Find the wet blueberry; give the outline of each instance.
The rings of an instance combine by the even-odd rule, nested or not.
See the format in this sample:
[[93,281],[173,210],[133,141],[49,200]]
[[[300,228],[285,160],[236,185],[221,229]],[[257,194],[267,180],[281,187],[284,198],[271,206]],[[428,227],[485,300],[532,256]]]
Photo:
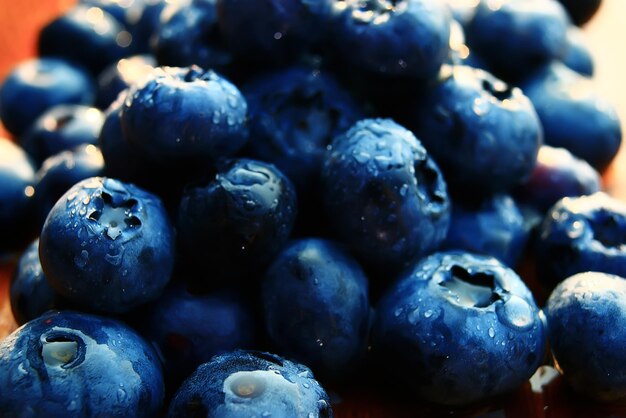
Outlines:
[[18,137],[24,133],[38,117],[48,109],[59,104],[83,104],[90,105],[94,100],[95,93],[92,79],[83,71],[61,60],[50,58],[38,58],[21,63],[12,70],[4,81],[0,89],[0,118],[8,131]]
[[540,228],[536,251],[538,275],[546,287],[551,289],[559,282],[576,273],[588,271],[598,271],[626,277],[626,204],[602,192],[598,192],[589,196],[567,197],[560,200],[548,211]]
[[34,161],[38,167],[49,157],[63,151],[72,149],[82,144],[91,144],[95,145],[105,117],[101,111],[93,107],[82,105],[58,105],[49,109],[40,116],[20,139],[20,143]]
[[408,128],[412,129],[440,166],[453,194],[474,198],[478,194],[485,195],[505,191],[524,180],[532,171],[542,139],[541,123],[530,101],[519,88],[512,87],[482,70],[464,66],[444,66],[439,77],[410,108],[404,122]]
[[368,281],[362,269],[347,251],[339,245],[330,241],[309,238],[293,242],[278,255],[268,270],[263,283],[262,300],[267,334],[276,350],[309,366],[317,375],[325,378],[346,379],[363,358],[367,348],[370,320],[370,307],[368,297]]
[[622,349],[626,336],[626,281],[623,277],[597,272],[584,272],[567,278],[556,287],[548,300],[545,311],[548,322],[549,336],[553,355],[567,382],[580,394],[603,401],[616,401],[623,402],[626,398],[626,352]]
[[386,375],[392,378],[391,383],[405,391],[435,403],[450,405],[468,404],[511,391],[521,386],[532,375],[543,360],[546,341],[546,331],[531,293],[516,273],[492,257],[459,252],[435,253],[423,259],[406,271],[379,302],[372,331],[372,349]]
[[236,159],[221,163],[213,179],[205,184],[190,185],[184,192],[178,209],[177,228],[180,257],[201,271],[210,271],[211,275],[203,278],[211,281],[205,284],[211,286],[239,279],[249,283],[258,281],[258,275],[271,261],[286,243],[295,221],[297,210],[296,194],[290,181],[273,165],[249,159]]
[[40,258],[45,275],[54,289],[71,301],[87,309],[101,312],[122,313],[158,297],[169,280],[174,265],[174,236],[173,229],[161,202],[156,196],[130,184],[126,184],[114,179],[98,177],[92,177],[76,184],[62,196],[51,210],[42,229],[40,240]]
[[436,250],[446,236],[449,224],[450,208],[446,184],[437,166],[418,139],[408,130],[389,119],[366,119],[358,122],[345,133],[335,138],[325,156],[322,174],[322,184],[326,209],[331,224],[337,234],[362,260],[392,269],[399,269],[412,260]]
[[333,414],[328,395],[315,379],[309,368],[276,355],[262,352],[236,351],[214,357],[211,361],[200,366],[182,385],[170,404],[167,418],[247,417],[256,416],[302,418],[316,417],[323,418],[332,418]]
[[205,71],[198,67],[194,66],[186,68],[157,67],[151,75],[130,89],[123,104],[121,116],[122,129],[127,140],[150,159],[162,165],[170,165],[183,162],[200,162],[205,165],[222,157],[230,156],[241,148],[247,140],[248,130],[246,122],[247,112],[247,104],[237,87],[211,70]]
[[0,342],[0,385],[2,392],[0,399],[0,409],[4,417],[39,417],[44,416],[52,418],[71,417],[142,417],[151,418],[159,415],[164,396],[163,379],[159,361],[152,348],[134,331],[122,323],[112,319],[75,312],[52,311],[29,322]]
[[150,55],[135,55],[130,57],[124,58],[112,64],[103,70],[99,75],[97,79],[97,93],[96,104],[99,108],[106,109],[115,101],[120,93],[139,81],[150,73],[156,65],[156,59]]

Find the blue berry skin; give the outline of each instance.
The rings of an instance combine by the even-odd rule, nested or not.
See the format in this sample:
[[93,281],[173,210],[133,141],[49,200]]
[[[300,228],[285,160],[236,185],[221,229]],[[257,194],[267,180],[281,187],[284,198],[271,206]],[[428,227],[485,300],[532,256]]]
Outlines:
[[293,242],[278,255],[266,273],[262,289],[262,301],[267,334],[276,351],[307,364],[317,376],[333,379],[346,378],[363,358],[367,349],[370,320],[370,309],[367,278],[359,265],[345,249],[334,242],[315,238],[308,238]]
[[552,288],[558,283],[570,276],[580,272],[597,271],[626,277],[626,247],[623,240],[626,235],[626,204],[602,192],[586,196],[562,198],[546,214],[540,228],[536,251],[538,275],[545,287]]
[[574,156],[564,148],[556,148],[546,145],[542,145],[538,153],[536,164],[527,181],[515,189],[515,198],[525,204],[529,204],[540,212],[544,213],[563,197],[573,197],[592,194],[601,190],[601,175],[585,161]]
[[372,351],[396,385],[430,402],[447,405],[469,404],[512,391],[526,382],[544,359],[547,332],[531,293],[516,273],[494,258],[461,252],[442,252],[424,258],[406,271],[381,299],[378,305],[372,331]]
[[39,239],[37,238],[30,244],[22,254],[12,276],[9,291],[11,309],[14,317],[18,325],[22,325],[29,321],[38,317],[47,311],[53,309],[59,309],[64,303],[62,299],[48,283],[43,272],[39,259]]
[[502,194],[497,194],[476,202],[453,201],[450,223],[448,234],[441,248],[461,250],[493,256],[512,268],[518,264],[524,251],[530,232],[527,228],[524,218],[516,203],[510,195]]
[[21,251],[23,246],[27,245],[36,234],[32,220],[35,209],[34,195],[35,191],[34,186],[36,182],[34,165],[22,148],[7,139],[0,137],[0,231],[0,257],[4,256],[15,251]]
[[159,416],[164,396],[163,377],[158,358],[152,348],[134,331],[119,321],[109,318],[69,311],[52,311],[29,322],[0,342],[0,385],[2,392],[0,399],[0,409],[6,418],[29,417],[48,417],[53,418],[70,417],[143,417],[150,418]]
[[613,159],[620,147],[622,135],[619,117],[614,107],[597,93],[591,80],[578,74],[559,62],[553,62],[529,75],[520,85],[533,104],[542,123],[545,143],[554,147],[566,148],[573,154],[585,160],[600,172],[604,171]]
[[594,73],[594,59],[588,43],[582,30],[574,26],[569,26],[566,37],[567,43],[567,47],[565,55],[561,59],[564,64],[571,69],[584,76],[592,77]]
[[333,414],[328,395],[315,379],[308,367],[291,361],[274,354],[249,351],[236,351],[217,356],[201,366],[183,383],[170,404],[167,418],[210,417],[242,417],[263,416],[299,418],[317,417],[322,418],[332,418]]
[[173,393],[179,386],[199,365],[208,361],[215,355],[239,348],[253,348],[255,341],[256,322],[249,307],[239,293],[232,291],[213,292],[208,294],[192,294],[182,283],[174,283],[167,287],[161,298],[149,306],[139,326],[139,331],[153,346],[157,347],[163,361],[166,384]]
[[254,281],[260,270],[266,267],[287,242],[295,221],[297,210],[296,194],[293,185],[275,166],[264,162],[246,159],[236,159],[221,162],[213,179],[205,184],[193,184],[186,188],[179,205],[176,223],[180,257],[201,271],[211,271],[210,278],[214,285],[227,281],[243,279],[247,282]]
[[97,91],[96,106],[102,109],[107,109],[117,98],[120,93],[149,74],[156,66],[156,61],[154,57],[150,55],[134,55],[130,57],[123,58],[104,69],[99,75],[97,79]]
[[302,66],[293,66],[263,74],[241,88],[248,102],[250,133],[250,140],[247,145],[246,152],[255,158],[273,163],[294,182],[298,190],[304,193],[318,186],[323,156],[332,139],[345,131],[364,116],[364,112],[357,103],[330,73]]
[[331,13],[332,0],[215,0],[217,5],[219,29],[227,47],[238,61],[254,67],[276,67],[292,61],[320,41],[327,28]]
[[466,35],[470,49],[475,51],[488,62],[490,68],[498,78],[513,82],[533,69],[549,61],[563,56],[567,46],[566,33],[570,23],[567,13],[561,4],[556,0],[539,1],[513,0],[503,0],[494,7],[490,1],[480,1],[473,18],[466,26]]
[[366,1],[352,0],[343,1],[333,0],[333,6],[335,15],[332,24],[332,47],[336,49],[335,53],[356,71],[365,72],[374,75],[393,77],[404,77],[425,80],[435,77],[441,64],[448,58],[451,16],[446,5],[442,2],[423,0],[401,0],[397,1],[379,0]]
[[580,394],[602,401],[626,401],[626,353],[623,349],[623,343],[626,339],[626,281],[623,277],[597,272],[583,272],[567,278],[554,289],[547,302],[545,309],[548,325],[550,343],[553,355],[568,384]]
[[193,0],[187,3],[182,3],[167,7],[162,16],[162,21],[156,33],[153,50],[160,65],[184,67],[195,64],[203,68],[210,68],[222,74],[227,74],[233,65],[233,55],[226,46],[218,25],[217,9],[215,0]]
[[89,105],[94,102],[95,90],[92,79],[83,71],[59,59],[47,58],[37,58],[20,63],[10,73],[4,81],[0,89],[0,118],[3,124],[9,132],[17,137],[21,136],[41,114],[54,105],[63,104],[82,104]]
[[327,214],[337,234],[361,259],[380,267],[387,267],[393,270],[400,269],[411,260],[425,255],[437,249],[447,235],[450,215],[450,205],[446,184],[439,169],[420,142],[411,132],[389,119],[365,119],[358,122],[345,133],[335,138],[325,156],[322,174],[322,186]]
[[70,62],[87,70],[92,74],[96,76],[109,65],[126,56],[132,55],[134,51],[131,46],[131,37],[124,27],[108,13],[97,7],[78,4],[64,14],[56,18],[41,29],[38,39],[38,52],[41,57],[56,57]]
[[51,210],[42,229],[40,240],[40,258],[45,275],[55,290],[71,301],[89,310],[110,313],[123,313],[159,297],[170,278],[174,262],[174,232],[161,201],[156,196],[130,184],[126,184],[114,179],[93,176],[76,184],[63,195]]
[[104,165],[102,154],[96,146],[89,144],[83,144],[71,150],[63,151],[46,159],[36,174],[37,179],[35,198],[37,209],[37,216],[40,228],[44,224],[46,217],[54,205],[63,194],[76,183],[87,178],[103,175]]
[[97,144],[97,139],[104,121],[104,114],[96,108],[83,105],[71,105],[61,104],[53,107],[44,112],[33,124],[30,128],[20,139],[20,143],[38,167],[48,158],[63,151],[72,149],[82,144]]
[[163,165],[193,161],[211,162],[223,157],[230,156],[243,147],[248,137],[247,118],[247,104],[237,87],[211,70],[205,71],[196,66],[186,68],[168,67],[159,67],[141,83],[132,87],[126,96],[122,109],[121,120],[123,131],[128,141],[149,158]]
[[465,66],[445,66],[442,70],[438,81],[427,88],[422,96],[409,107],[403,121],[418,137],[440,166],[453,195],[460,195],[473,198],[477,195],[487,195],[508,190],[526,179],[534,167],[538,150],[542,142],[542,130],[540,121],[530,101],[519,88],[510,86],[485,71]]

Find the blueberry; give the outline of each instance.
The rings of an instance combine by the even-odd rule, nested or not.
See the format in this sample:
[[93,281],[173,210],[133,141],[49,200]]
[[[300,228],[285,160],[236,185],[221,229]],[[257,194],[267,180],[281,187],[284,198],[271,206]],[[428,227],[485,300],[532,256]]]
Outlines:
[[152,348],[134,331],[122,323],[112,319],[75,312],[52,311],[28,323],[0,342],[0,385],[2,392],[0,407],[4,417],[39,417],[44,416],[52,418],[69,417],[157,417],[163,404],[164,391],[162,374],[158,359]]
[[278,255],[268,270],[263,283],[262,298],[267,334],[277,351],[307,364],[319,377],[346,379],[363,358],[367,348],[370,319],[370,307],[368,297],[368,281],[361,267],[344,248],[330,241],[309,238],[293,242]]
[[226,45],[218,25],[217,9],[215,0],[193,0],[186,3],[184,2],[167,7],[162,15],[162,20],[155,37],[153,51],[160,65],[177,66],[182,67],[195,64],[203,68],[210,68],[220,73],[228,73],[232,66],[233,57]]
[[162,165],[171,165],[178,162],[200,162],[204,164],[235,153],[246,143],[248,132],[246,122],[247,104],[237,87],[211,70],[205,71],[195,66],[185,68],[159,67],[141,83],[132,87],[126,96],[121,115],[122,128],[127,140],[148,157]]
[[601,0],[559,0],[564,6],[573,22],[577,25],[581,25],[589,21],[595,14],[600,7],[601,3]]
[[531,206],[544,213],[559,200],[564,197],[573,197],[592,194],[601,190],[601,178],[599,173],[585,161],[574,156],[564,148],[555,148],[544,144],[539,150],[536,164],[528,179],[515,190],[515,197],[522,202]]
[[41,29],[38,39],[38,51],[40,56],[61,58],[86,69],[95,76],[109,65],[126,56],[132,55],[134,51],[131,47],[132,35],[108,13],[97,7],[79,4],[70,9],[64,14],[51,21]]
[[108,178],[92,177],[76,184],[63,195],[51,210],[42,229],[40,240],[40,258],[45,275],[55,290],[71,301],[89,310],[112,313],[122,313],[158,297],[170,278],[174,261],[174,242],[173,229],[160,200],[154,195],[132,185]]
[[177,227],[180,257],[199,270],[212,272],[208,286],[244,278],[247,283],[254,282],[260,271],[269,264],[286,243],[295,221],[297,209],[296,196],[292,183],[274,166],[263,162],[246,159],[235,159],[221,163],[214,178],[205,184],[190,185],[184,192],[178,209]]
[[516,203],[508,194],[497,194],[476,202],[453,201],[450,225],[446,239],[443,244],[442,248],[464,250],[476,253],[491,255],[511,267],[515,267],[521,259],[529,234],[524,218]]
[[592,77],[594,73],[594,59],[584,33],[578,28],[574,26],[569,26],[567,33],[567,47],[565,55],[562,57],[562,61],[566,66],[580,74],[585,76]]
[[404,123],[423,141],[424,145],[440,165],[453,194],[471,197],[505,191],[526,179],[534,167],[537,153],[542,141],[541,123],[530,101],[519,88],[510,86],[485,71],[465,66],[445,66],[442,70],[438,81],[430,86],[407,111]]
[[372,350],[386,374],[398,386],[430,402],[448,405],[468,404],[511,391],[523,385],[542,362],[545,350],[546,332],[537,307],[529,290],[516,273],[492,257],[460,252],[435,253],[421,260],[401,275],[379,302],[372,330]]
[[35,169],[32,162],[22,148],[7,139],[0,137],[0,231],[0,256],[4,256],[8,253],[21,250],[36,234],[32,220],[35,208],[35,202],[33,197],[35,192],[34,186],[36,182],[35,175]]
[[21,63],[13,69],[4,81],[0,90],[0,118],[7,130],[16,136],[22,135],[41,114],[53,106],[59,104],[89,104],[93,103],[95,93],[92,79],[85,72],[59,59],[47,58],[37,58]]
[[214,357],[211,361],[200,366],[182,385],[170,404],[167,418],[188,417],[240,417],[263,416],[300,418],[318,417],[323,418],[332,418],[333,414],[328,396],[307,367],[270,353],[243,351],[236,351]]
[[362,260],[392,269],[399,269],[412,260],[436,250],[446,236],[449,223],[450,207],[446,184],[437,166],[420,142],[411,132],[389,119],[366,119],[358,122],[345,133],[335,138],[325,156],[322,174],[322,182],[326,209],[332,226],[338,235]]
[[64,104],[52,107],[43,113],[20,139],[20,143],[39,167],[45,159],[62,151],[69,150],[83,144],[91,144],[95,145],[104,121],[104,114],[99,110],[90,106],[80,105],[68,105]]
[[358,120],[364,118],[364,112],[342,85],[329,73],[318,69],[301,66],[294,66],[283,69],[264,73],[242,87],[249,108],[250,140],[245,151],[255,158],[273,163],[292,180],[303,194],[310,192],[312,187],[318,187],[322,159],[327,147],[334,137],[344,132]]
[[525,0],[500,0],[496,1],[481,1],[477,7],[473,18],[466,26],[466,33],[470,49],[475,51],[488,62],[489,66],[496,76],[508,81],[515,81],[534,68],[549,61],[563,56],[567,46],[566,33],[570,23],[567,13],[561,4],[556,0],[529,1]]
[[448,56],[451,18],[449,11],[443,2],[423,0],[333,0],[333,7],[335,15],[331,27],[332,38],[331,45],[337,55],[355,71],[391,77],[405,77],[421,79],[429,79],[435,77],[440,66]]
[[332,0],[216,0],[220,32],[228,48],[238,60],[255,67],[275,67],[292,61],[320,40],[326,29],[330,18]]
[[103,70],[99,75],[97,79],[97,96],[96,105],[100,108],[105,109],[113,103],[121,92],[140,80],[151,72],[156,65],[156,59],[150,55],[134,55],[120,60],[112,64]]
[[520,85],[532,102],[543,125],[545,143],[552,146],[566,148],[573,154],[585,160],[599,171],[605,170],[620,148],[622,134],[619,117],[614,107],[597,93],[591,80],[582,76],[558,62],[554,62],[530,74]]
[[60,295],[50,286],[46,279],[41,266],[39,258],[39,239],[37,238],[30,244],[22,254],[12,276],[10,286],[10,296],[11,310],[16,321],[20,326],[36,318],[51,309],[58,309],[62,307],[64,302]]
[[199,365],[208,361],[215,355],[239,348],[253,348],[255,341],[256,322],[249,306],[238,291],[223,291],[206,294],[192,294],[182,283],[174,283],[167,287],[161,298],[149,306],[138,329],[145,338],[158,348],[163,360],[166,382],[170,389],[176,390],[181,382],[191,374]]
[[602,192],[598,192],[588,196],[567,197],[560,200],[548,211],[540,228],[536,251],[537,261],[537,272],[544,285],[550,289],[559,282],[576,273],[588,271],[597,271],[626,277],[626,204]]
[[545,313],[548,321],[549,337],[553,355],[568,384],[582,395],[603,401],[618,401],[623,402],[626,398],[626,354],[622,348],[622,343],[626,338],[626,281],[623,277],[597,272],[586,272],[574,275],[566,279],[555,288],[546,304]]
[[83,144],[71,150],[63,151],[46,159],[36,174],[37,180],[35,198],[38,222],[39,227],[43,226],[48,213],[63,194],[76,183],[87,178],[103,175],[104,163],[101,151],[95,146],[90,144]]

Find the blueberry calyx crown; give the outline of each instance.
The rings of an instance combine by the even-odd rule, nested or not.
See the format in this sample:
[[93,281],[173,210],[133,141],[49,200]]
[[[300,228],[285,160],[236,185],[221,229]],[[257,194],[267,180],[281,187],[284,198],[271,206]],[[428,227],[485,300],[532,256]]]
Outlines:
[[455,264],[450,267],[447,277],[438,284],[449,290],[449,299],[453,302],[462,306],[481,308],[485,308],[502,299],[496,287],[495,278],[492,273],[484,271],[473,271],[459,265]]
[[340,0],[342,1],[337,1],[335,7],[339,10],[343,10],[347,8],[351,9],[351,13],[356,22],[380,24],[386,22],[389,18],[389,14],[403,12],[407,7],[409,3],[405,0]]
[[54,328],[49,332],[44,334],[40,337],[41,349],[41,356],[45,365],[49,367],[65,369],[69,369],[77,366],[82,363],[85,357],[85,343],[80,337],[70,330],[58,328]]

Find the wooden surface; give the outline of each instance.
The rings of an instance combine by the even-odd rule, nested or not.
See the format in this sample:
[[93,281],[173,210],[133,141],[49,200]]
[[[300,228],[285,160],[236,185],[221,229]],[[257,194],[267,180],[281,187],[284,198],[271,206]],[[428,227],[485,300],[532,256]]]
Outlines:
[[[626,408],[597,404],[570,393],[560,377],[543,379],[545,384],[541,390],[535,381],[535,391],[531,389],[530,383],[511,395],[488,404],[462,410],[449,410],[419,406],[415,400],[400,398],[362,390],[349,391],[341,394],[341,401],[335,405],[336,416],[341,418],[416,417],[449,416],[527,417],[557,418],[574,417],[626,417]],[[626,48],[622,45],[626,34],[626,0],[604,0],[599,13],[583,28],[592,47],[596,65],[595,82],[600,93],[616,106],[622,121],[626,121]],[[0,0],[0,79],[3,79],[14,63],[33,55],[35,36],[38,28],[61,10],[72,4],[71,0],[40,1],[32,0]],[[0,263],[0,340],[16,327],[12,318],[7,296],[9,279],[14,263],[5,261]],[[604,176],[604,188],[615,196],[626,201],[626,146],[622,148],[617,158]]]

